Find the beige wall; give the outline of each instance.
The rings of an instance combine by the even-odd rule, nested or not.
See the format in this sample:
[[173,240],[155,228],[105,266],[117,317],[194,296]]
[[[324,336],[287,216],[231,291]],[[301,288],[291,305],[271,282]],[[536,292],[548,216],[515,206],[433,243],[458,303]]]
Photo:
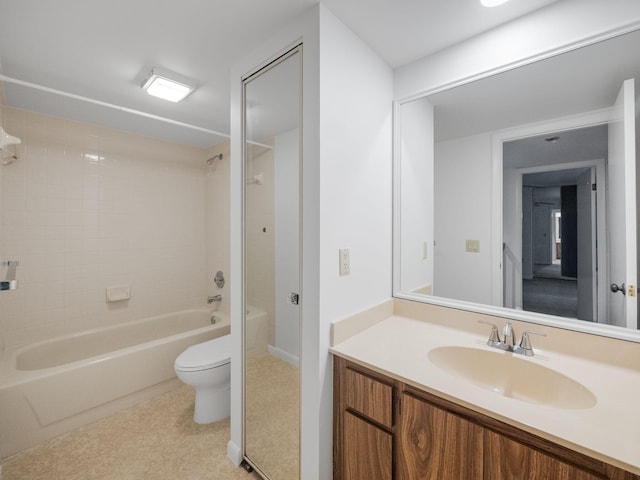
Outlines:
[[[228,172],[225,162],[217,162],[216,171],[206,165],[206,159],[217,151],[178,145],[82,123],[4,107],[4,127],[22,139],[21,160],[2,168],[1,212],[2,222],[0,257],[20,260],[18,272],[19,289],[3,293],[0,303],[0,329],[5,346],[25,344],[58,335],[119,323],[205,304],[206,296],[219,292],[207,270],[228,268],[223,258],[228,258],[228,213],[217,221],[215,214],[228,211]],[[131,300],[107,303],[105,292],[107,286],[130,284]],[[215,253],[206,249],[210,242],[216,249]]]
[[[206,254],[207,258],[206,289],[207,296],[221,294],[223,298],[218,310],[229,313],[230,309],[229,295],[231,284],[230,278],[229,235],[230,212],[229,208],[230,190],[230,146],[228,140],[222,144],[208,150],[207,159],[221,153],[223,156],[221,160],[215,160],[212,165],[206,167],[206,188],[207,230],[206,234],[207,242]],[[213,279],[217,271],[222,271],[225,279],[225,286],[220,290],[214,282]]]

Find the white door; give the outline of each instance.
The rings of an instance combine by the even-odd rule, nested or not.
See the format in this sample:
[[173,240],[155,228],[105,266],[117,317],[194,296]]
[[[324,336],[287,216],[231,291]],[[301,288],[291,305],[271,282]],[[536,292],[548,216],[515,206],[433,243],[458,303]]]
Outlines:
[[636,295],[637,275],[636,252],[636,209],[635,162],[636,158],[635,129],[635,94],[634,79],[624,81],[613,110],[609,126],[609,156],[608,160],[609,176],[609,199],[607,212],[609,229],[609,282],[611,289],[609,296],[608,323],[635,329],[637,328],[637,299]]
[[596,194],[592,187],[595,183],[595,168],[590,168],[577,179],[577,296],[578,304],[577,319],[592,321],[597,321],[597,287],[595,271],[596,267]]

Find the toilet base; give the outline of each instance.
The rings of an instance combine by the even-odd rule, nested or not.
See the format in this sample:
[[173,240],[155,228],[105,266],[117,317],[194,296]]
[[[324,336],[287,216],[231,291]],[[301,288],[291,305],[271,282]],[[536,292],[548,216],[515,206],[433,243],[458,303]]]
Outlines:
[[198,387],[196,391],[194,413],[193,420],[199,424],[210,424],[224,419],[230,416],[230,388],[222,390],[219,389]]

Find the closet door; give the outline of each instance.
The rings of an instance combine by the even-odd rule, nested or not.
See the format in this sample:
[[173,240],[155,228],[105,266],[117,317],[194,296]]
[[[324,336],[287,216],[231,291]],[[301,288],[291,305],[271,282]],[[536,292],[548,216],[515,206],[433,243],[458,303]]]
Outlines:
[[298,46],[245,79],[243,86],[244,140],[243,146],[244,198],[243,240],[244,244],[244,320],[243,324],[244,378],[244,459],[264,478],[275,480],[297,480],[299,476],[299,357],[300,310],[298,305],[300,289],[300,223],[301,105],[301,77],[302,47]]

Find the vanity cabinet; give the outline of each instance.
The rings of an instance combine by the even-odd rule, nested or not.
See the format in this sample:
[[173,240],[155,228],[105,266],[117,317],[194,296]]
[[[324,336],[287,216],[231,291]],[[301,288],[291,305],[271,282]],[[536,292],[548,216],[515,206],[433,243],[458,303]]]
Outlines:
[[410,394],[401,393],[401,412],[397,433],[397,455],[398,459],[396,476],[397,480],[412,480],[481,479],[483,470],[482,455],[483,442],[482,441],[483,431],[482,427],[459,416],[433,406]]
[[583,480],[596,480],[606,478],[606,475],[597,475],[516,441],[487,429],[484,436],[484,456],[487,460],[485,467],[484,479],[489,480],[540,478],[547,480],[562,480],[566,479]]
[[334,480],[393,480],[393,431],[395,414],[394,410],[395,382],[368,370],[348,364],[344,361],[338,361],[334,364],[335,372],[334,391],[334,433],[334,445]]
[[334,480],[436,480],[519,480],[640,480],[637,476],[514,427],[368,369],[335,355],[334,363]]

